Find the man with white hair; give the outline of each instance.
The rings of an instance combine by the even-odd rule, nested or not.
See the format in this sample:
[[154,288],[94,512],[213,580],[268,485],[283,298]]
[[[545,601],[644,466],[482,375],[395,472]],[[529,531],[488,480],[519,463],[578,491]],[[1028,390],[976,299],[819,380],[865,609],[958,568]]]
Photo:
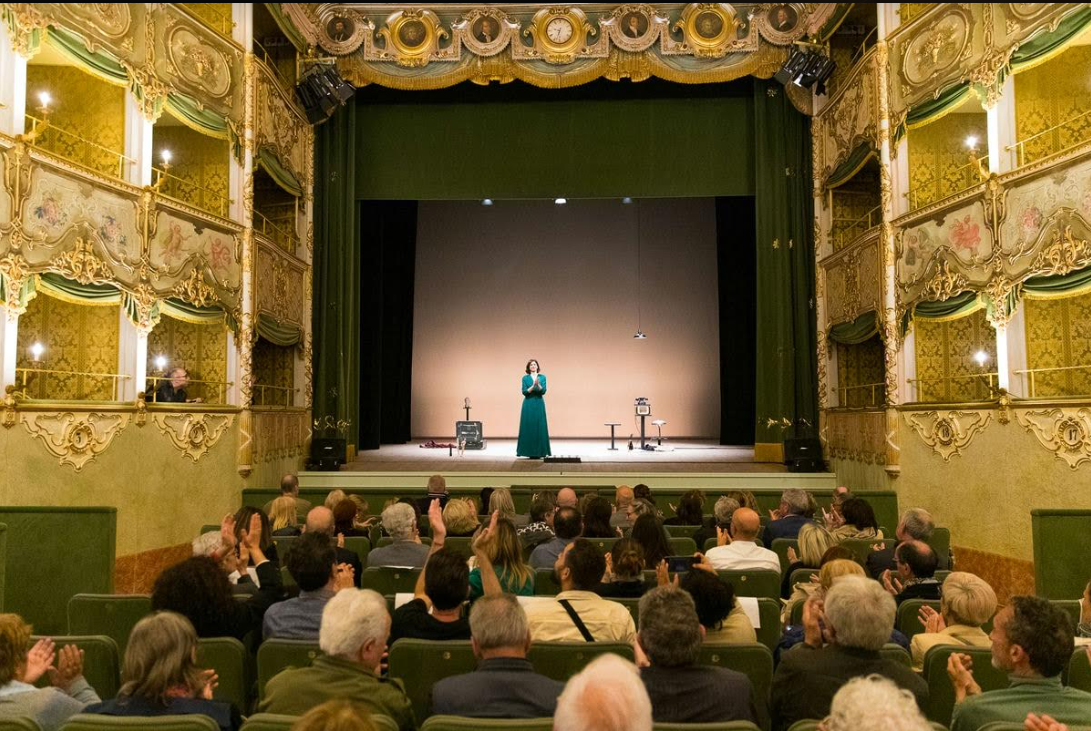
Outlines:
[[606,654],[595,659],[569,680],[558,701],[553,720],[553,731],[651,731],[653,726],[651,702],[634,664],[616,655]]
[[384,566],[401,567],[424,568],[430,548],[422,544],[418,536],[418,522],[416,513],[411,505],[404,503],[396,503],[385,508],[381,515],[383,529],[394,539],[391,545],[373,549],[368,555],[368,567],[380,567]]
[[920,711],[912,693],[900,688],[887,678],[875,674],[852,679],[837,692],[832,701],[830,711],[823,725],[824,731],[857,731],[880,728],[886,731],[929,731],[933,728]]
[[801,526],[813,522],[813,507],[812,499],[806,491],[801,489],[785,489],[782,494],[781,502],[777,510],[770,512],[770,521],[765,527],[762,537],[763,546],[770,547],[776,538],[797,539]]
[[[904,542],[916,540],[927,543],[933,532],[935,525],[931,514],[923,508],[911,508],[904,512],[895,530],[896,542],[881,544],[882,548],[869,554],[866,561],[866,567],[872,578],[880,579],[885,571],[897,569],[895,554],[897,546]],[[947,568],[946,556],[937,556],[937,568],[942,569]]]
[[928,699],[928,684],[906,665],[882,657],[879,652],[888,639],[895,620],[896,606],[893,598],[878,582],[859,576],[845,576],[836,580],[826,594],[824,604],[810,599],[804,606],[805,641],[783,654],[774,676],[771,696],[774,731],[782,731],[801,719],[824,718],[829,712],[833,695],[850,679],[857,676],[875,674],[888,678],[900,687],[913,693],[922,708]]
[[373,714],[385,715],[394,719],[402,731],[410,731],[416,727],[412,706],[400,680],[380,678],[380,664],[385,651],[391,622],[384,597],[371,590],[346,589],[337,593],[326,605],[323,612],[319,636],[319,645],[324,654],[315,658],[310,667],[285,669],[269,681],[259,708],[260,712],[299,716],[329,700],[344,700],[360,704]]
[[471,643],[479,663],[476,672],[442,679],[432,687],[432,713],[479,718],[539,718],[553,716],[563,684],[537,673],[526,657],[532,643],[526,614],[514,596],[509,593],[481,597],[474,603],[470,613]]

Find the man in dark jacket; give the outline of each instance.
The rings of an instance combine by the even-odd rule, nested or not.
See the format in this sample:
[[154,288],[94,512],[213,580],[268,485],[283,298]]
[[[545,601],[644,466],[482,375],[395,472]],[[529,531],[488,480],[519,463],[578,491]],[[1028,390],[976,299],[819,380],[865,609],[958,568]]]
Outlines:
[[895,571],[885,570],[882,579],[883,585],[894,597],[898,605],[908,599],[940,600],[941,596],[941,584],[934,577],[938,564],[935,552],[925,543],[915,540],[899,543],[895,551]]
[[470,615],[471,643],[479,663],[476,672],[441,679],[432,688],[432,708],[434,713],[471,717],[508,719],[552,717],[554,713],[558,696],[564,688],[564,684],[536,673],[526,657],[531,643],[526,614],[512,594],[499,594],[480,598],[473,605]]
[[857,575],[838,578],[826,594],[823,607],[813,600],[804,605],[805,642],[783,654],[774,676],[771,696],[774,731],[783,731],[800,719],[821,719],[829,714],[832,698],[843,684],[856,676],[876,674],[886,677],[913,694],[922,709],[928,698],[928,684],[907,665],[881,657],[879,651],[887,640],[894,622],[896,607],[893,597],[877,582]]
[[781,502],[777,510],[770,512],[771,521],[766,525],[762,535],[762,543],[767,548],[772,547],[773,540],[778,538],[791,539],[797,539],[800,528],[805,524],[813,522],[814,506],[812,499],[806,491],[799,489],[786,489],[782,494]]

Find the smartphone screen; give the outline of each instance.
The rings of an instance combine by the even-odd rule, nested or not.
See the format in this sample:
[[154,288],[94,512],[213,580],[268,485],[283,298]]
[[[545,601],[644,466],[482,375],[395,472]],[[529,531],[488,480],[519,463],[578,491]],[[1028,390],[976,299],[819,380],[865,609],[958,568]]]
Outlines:
[[673,573],[688,572],[699,560],[693,556],[666,556],[668,570]]

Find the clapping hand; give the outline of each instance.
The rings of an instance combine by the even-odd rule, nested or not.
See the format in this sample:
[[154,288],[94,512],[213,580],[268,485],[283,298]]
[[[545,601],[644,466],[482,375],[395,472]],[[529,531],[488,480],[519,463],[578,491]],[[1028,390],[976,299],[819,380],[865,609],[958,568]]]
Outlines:
[[697,563],[693,564],[692,568],[702,570],[710,573],[716,576],[716,570],[709,559],[705,555],[700,552],[695,552],[694,557],[698,559]]
[[840,513],[835,510],[827,512],[825,508],[822,508],[823,521],[828,529],[832,530],[844,525],[844,518]]
[[881,576],[882,583],[887,592],[894,596],[896,596],[902,592],[903,588],[902,582],[893,575],[890,569],[886,569]]
[[36,642],[28,652],[22,682],[32,685],[53,666],[55,655],[55,647],[51,638],[42,638]]
[[335,568],[336,572],[334,590],[339,591],[343,589],[350,589],[354,587],[354,569],[349,563],[338,563]]
[[255,512],[251,517],[248,529],[243,535],[243,540],[247,548],[252,552],[257,548],[259,551],[262,538],[262,526],[261,515]]
[[772,509],[768,511],[769,516],[771,521],[779,520],[782,516],[780,511],[778,507],[778,509]]
[[1039,716],[1029,712],[1025,721],[1025,731],[1068,731],[1068,726],[1057,721],[1048,715]]
[[440,504],[440,500],[437,498],[430,501],[428,512],[428,519],[434,545],[438,542],[441,546],[444,542],[446,537],[446,527],[443,520],[442,511]]
[[824,606],[822,600],[813,597],[805,601],[803,609],[804,642],[812,647],[820,648],[824,645],[825,639],[823,630]]
[[731,544],[732,540],[728,530],[718,526],[716,527],[717,543],[718,546],[722,546]]
[[337,539],[336,544],[338,548],[345,548],[345,537],[343,533],[337,533]]
[[57,667],[48,669],[52,686],[66,691],[76,679],[81,678],[83,673],[84,651],[73,645],[67,645],[59,650]]
[[207,669],[202,671],[200,683],[202,683],[199,693],[199,697],[208,700],[212,700],[215,688],[218,687],[218,675],[214,669]]
[[926,633],[936,633],[940,632],[946,628],[945,621],[940,613],[930,606],[925,605],[920,608],[918,615],[919,620],[924,627]]
[[230,549],[236,545],[236,522],[233,514],[229,513],[221,520],[221,541],[224,547]]
[[669,573],[666,560],[665,559],[660,561],[656,569],[657,585],[661,587],[666,586],[670,586],[679,587],[679,578],[676,574],[672,582]]
[[799,562],[799,558],[793,546],[789,546],[787,550],[787,557],[789,565],[794,564]]
[[952,653],[948,660],[947,671],[954,690],[956,703],[963,701],[966,697],[981,694],[981,689],[974,679],[972,673],[972,658],[968,655],[960,653]]

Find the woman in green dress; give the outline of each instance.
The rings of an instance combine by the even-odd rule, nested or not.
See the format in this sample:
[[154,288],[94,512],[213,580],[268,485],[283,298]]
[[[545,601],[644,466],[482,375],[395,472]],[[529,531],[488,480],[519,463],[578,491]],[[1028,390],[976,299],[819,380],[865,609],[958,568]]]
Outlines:
[[517,456],[539,459],[551,455],[545,406],[543,397],[547,390],[546,377],[541,373],[537,360],[531,359],[526,366],[526,374],[522,379],[522,393],[525,399],[522,405],[519,434],[517,445]]

